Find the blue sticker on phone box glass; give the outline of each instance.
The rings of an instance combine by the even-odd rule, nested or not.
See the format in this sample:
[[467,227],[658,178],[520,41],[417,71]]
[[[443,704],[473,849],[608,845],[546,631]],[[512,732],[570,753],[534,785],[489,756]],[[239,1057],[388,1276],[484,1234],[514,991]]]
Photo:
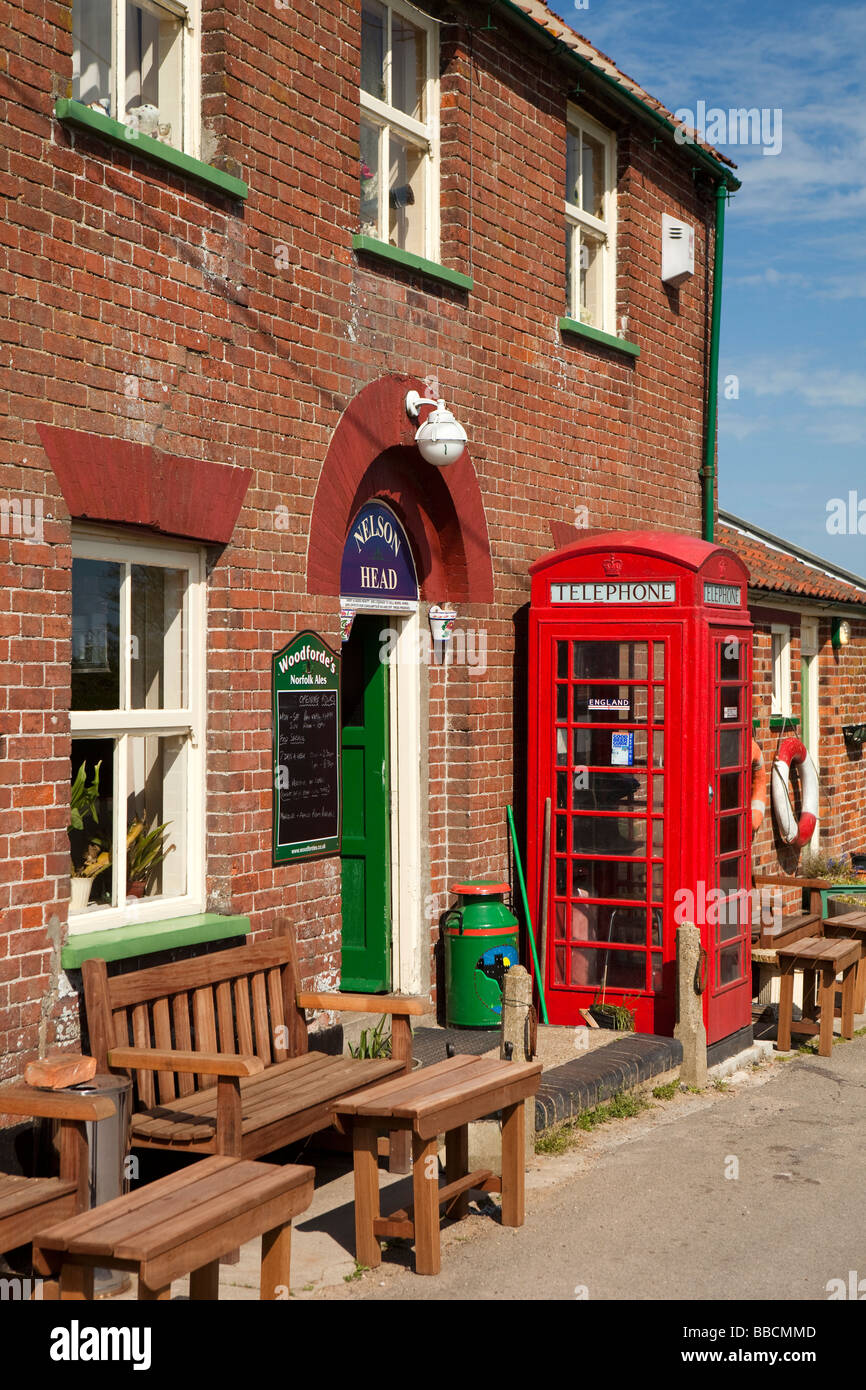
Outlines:
[[634,731],[623,732],[612,732],[611,757],[611,766],[632,766],[634,759]]

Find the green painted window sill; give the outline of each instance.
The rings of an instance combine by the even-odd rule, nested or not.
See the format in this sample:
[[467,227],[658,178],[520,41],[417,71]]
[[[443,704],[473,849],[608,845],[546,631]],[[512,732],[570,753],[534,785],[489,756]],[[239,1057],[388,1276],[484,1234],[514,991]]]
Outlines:
[[248,187],[245,182],[148,136],[129,132],[125,125],[76,101],[63,98],[56,101],[54,111],[56,118],[64,125],[94,133],[111,143],[127,150],[131,148],[152,161],[160,164],[239,199],[247,199]]
[[243,916],[226,916],[214,913],[203,913],[151,923],[138,922],[130,926],[111,928],[70,936],[62,949],[61,964],[64,969],[77,968],[86,960],[97,957],[113,961],[250,934],[250,918]]
[[472,278],[427,259],[392,246],[365,235],[357,234],[352,237],[353,249],[384,259],[417,271],[429,277],[468,291],[472,290],[474,282]]
[[771,731],[797,730],[800,722],[798,717],[777,715],[770,716],[769,726]]
[[599,330],[568,317],[560,317],[558,324],[560,331],[582,336],[635,358],[640,357],[640,348],[635,344]]

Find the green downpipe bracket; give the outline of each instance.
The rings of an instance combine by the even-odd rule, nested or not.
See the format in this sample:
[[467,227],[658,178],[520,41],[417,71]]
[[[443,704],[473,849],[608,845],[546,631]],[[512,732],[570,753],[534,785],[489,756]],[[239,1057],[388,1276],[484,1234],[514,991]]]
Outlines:
[[712,543],[715,537],[714,516],[714,486],[716,474],[716,457],[719,348],[721,317],[725,214],[728,191],[724,183],[720,182],[715,189],[715,227],[710,352],[708,370],[704,465],[702,470],[703,498],[703,539]]
[[539,995],[543,1024],[549,1024],[544,991],[544,984],[541,975],[534,936],[533,922],[530,912],[512,810],[510,804],[506,809],[518,877],[527,924],[527,932],[530,944]]

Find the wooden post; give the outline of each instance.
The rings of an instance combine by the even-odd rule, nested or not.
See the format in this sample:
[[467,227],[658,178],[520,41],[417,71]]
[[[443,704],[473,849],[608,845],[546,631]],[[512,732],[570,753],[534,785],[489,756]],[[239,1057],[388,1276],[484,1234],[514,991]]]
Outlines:
[[533,1061],[532,1056],[527,1054],[526,1043],[528,1032],[527,1023],[532,1007],[532,979],[527,970],[519,965],[514,965],[506,972],[503,984],[502,1003],[500,1057],[504,1060],[521,1061]]
[[703,1089],[708,1081],[706,1028],[704,1024],[702,995],[694,988],[702,965],[700,932],[694,924],[685,923],[678,927],[676,935],[677,970],[677,1022],[674,1029],[674,1037],[681,1041],[683,1049],[681,1080],[687,1085]]
[[[530,1031],[533,988],[532,977],[523,966],[515,965],[506,972],[503,984],[500,1053],[501,1059],[515,1062],[532,1061],[534,1056],[528,1055],[526,1043]],[[525,1130],[525,1144],[524,1153],[533,1153],[535,1144],[535,1106],[534,1098],[523,1107]]]

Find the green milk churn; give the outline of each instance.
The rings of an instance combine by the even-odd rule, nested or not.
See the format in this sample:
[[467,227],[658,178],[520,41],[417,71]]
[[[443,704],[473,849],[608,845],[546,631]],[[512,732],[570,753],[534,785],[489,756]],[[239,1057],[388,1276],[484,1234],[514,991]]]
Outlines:
[[471,1028],[495,1028],[500,1024],[502,991],[505,972],[519,961],[518,943],[519,923],[502,898],[509,892],[509,884],[490,879],[465,881],[452,886],[452,892],[458,895],[458,904],[447,913],[444,924],[444,942],[446,1021],[448,1026]]

